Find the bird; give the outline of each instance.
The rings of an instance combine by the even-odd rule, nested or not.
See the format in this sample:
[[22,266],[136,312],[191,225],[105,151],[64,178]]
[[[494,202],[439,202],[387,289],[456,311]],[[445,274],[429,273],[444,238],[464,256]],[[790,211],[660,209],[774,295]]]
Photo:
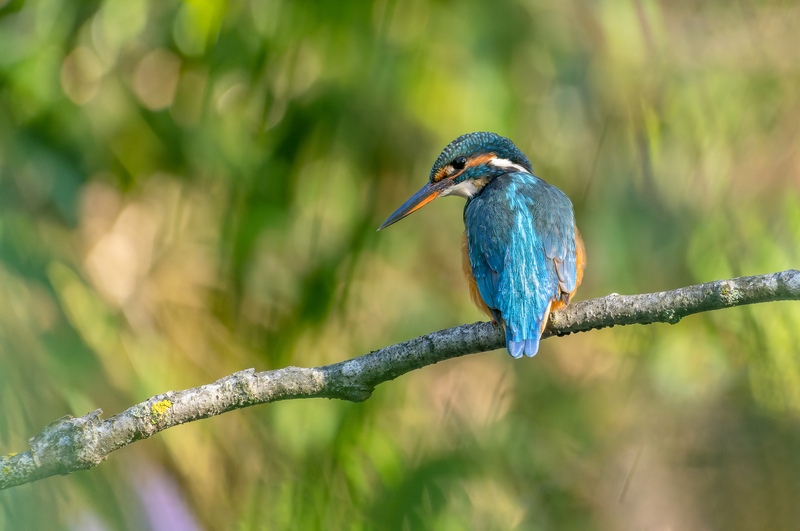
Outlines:
[[427,183],[401,206],[379,227],[379,231],[395,223],[439,197],[456,196],[466,198],[463,216],[465,228],[462,238],[462,267],[468,283],[472,301],[495,322],[504,326],[507,352],[514,358],[535,356],[550,313],[569,304],[582,280],[586,259],[585,247],[575,222],[573,205],[565,193],[536,176],[528,159],[508,138],[489,132],[475,132],[460,136],[447,145],[435,161]]

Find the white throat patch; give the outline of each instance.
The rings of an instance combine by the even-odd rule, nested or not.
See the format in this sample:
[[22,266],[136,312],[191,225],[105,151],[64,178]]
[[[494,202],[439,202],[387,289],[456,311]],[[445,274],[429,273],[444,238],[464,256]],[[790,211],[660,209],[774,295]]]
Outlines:
[[472,180],[466,180],[443,190],[440,195],[442,197],[453,195],[469,199],[478,193],[478,189],[474,181]]

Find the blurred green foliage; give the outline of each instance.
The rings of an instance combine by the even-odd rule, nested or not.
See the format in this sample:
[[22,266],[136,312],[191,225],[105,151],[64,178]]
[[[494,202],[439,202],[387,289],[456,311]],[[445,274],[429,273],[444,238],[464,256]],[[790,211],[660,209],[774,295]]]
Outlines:
[[[780,271],[800,265],[800,6],[795,2],[655,2],[647,0],[457,2],[151,1],[0,1],[0,453],[27,450],[27,439],[55,418],[102,408],[108,416],[162,391],[198,386],[247,367],[313,366],[338,361],[421,334],[482,318],[470,303],[460,269],[461,201],[441,200],[379,235],[378,224],[424,182],[440,149],[461,133],[487,129],[508,136],[529,156],[537,173],[572,196],[590,260],[579,298],[661,290],[722,278]],[[439,364],[384,385],[363,405],[319,400],[272,404],[181,427],[120,451],[96,469],[0,492],[0,529],[645,529],[789,529],[800,518],[800,306],[778,303],[705,314],[678,324],[607,330],[546,341],[536,359],[515,361],[500,351]]]

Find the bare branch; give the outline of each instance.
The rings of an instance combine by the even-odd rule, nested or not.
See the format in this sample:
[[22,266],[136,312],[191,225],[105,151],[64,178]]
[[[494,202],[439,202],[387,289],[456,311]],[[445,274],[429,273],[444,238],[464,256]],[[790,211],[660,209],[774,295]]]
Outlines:
[[[114,451],[171,427],[221,414],[235,409],[287,399],[316,397],[335,398],[359,402],[368,399],[376,386],[416,369],[448,359],[504,347],[504,335],[500,327],[487,322],[479,322],[429,334],[346,361],[318,368],[289,367],[273,371],[257,372],[251,369],[235,373],[210,384],[181,391],[170,391],[153,397],[105,420],[101,419],[99,409],[79,418],[67,416],[53,422],[31,439],[29,451],[0,457],[0,490],[58,474],[65,474],[96,466]],[[800,300],[800,270],[789,270],[780,273],[718,281],[659,293],[625,296],[615,294],[575,303],[553,314],[543,338],[619,325],[665,322],[674,324],[687,315],[740,305],[785,300]]]

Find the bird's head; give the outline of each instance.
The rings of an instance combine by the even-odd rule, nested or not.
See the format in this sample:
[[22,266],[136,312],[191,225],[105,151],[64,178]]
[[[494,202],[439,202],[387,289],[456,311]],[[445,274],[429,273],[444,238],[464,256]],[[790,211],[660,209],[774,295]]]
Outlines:
[[380,230],[396,222],[437,198],[449,195],[456,195],[469,199],[480,193],[489,182],[498,176],[506,173],[518,171],[532,173],[531,164],[525,156],[509,139],[490,132],[477,132],[460,136],[449,144],[438,157],[431,170],[429,182],[409,199],[380,226]]

